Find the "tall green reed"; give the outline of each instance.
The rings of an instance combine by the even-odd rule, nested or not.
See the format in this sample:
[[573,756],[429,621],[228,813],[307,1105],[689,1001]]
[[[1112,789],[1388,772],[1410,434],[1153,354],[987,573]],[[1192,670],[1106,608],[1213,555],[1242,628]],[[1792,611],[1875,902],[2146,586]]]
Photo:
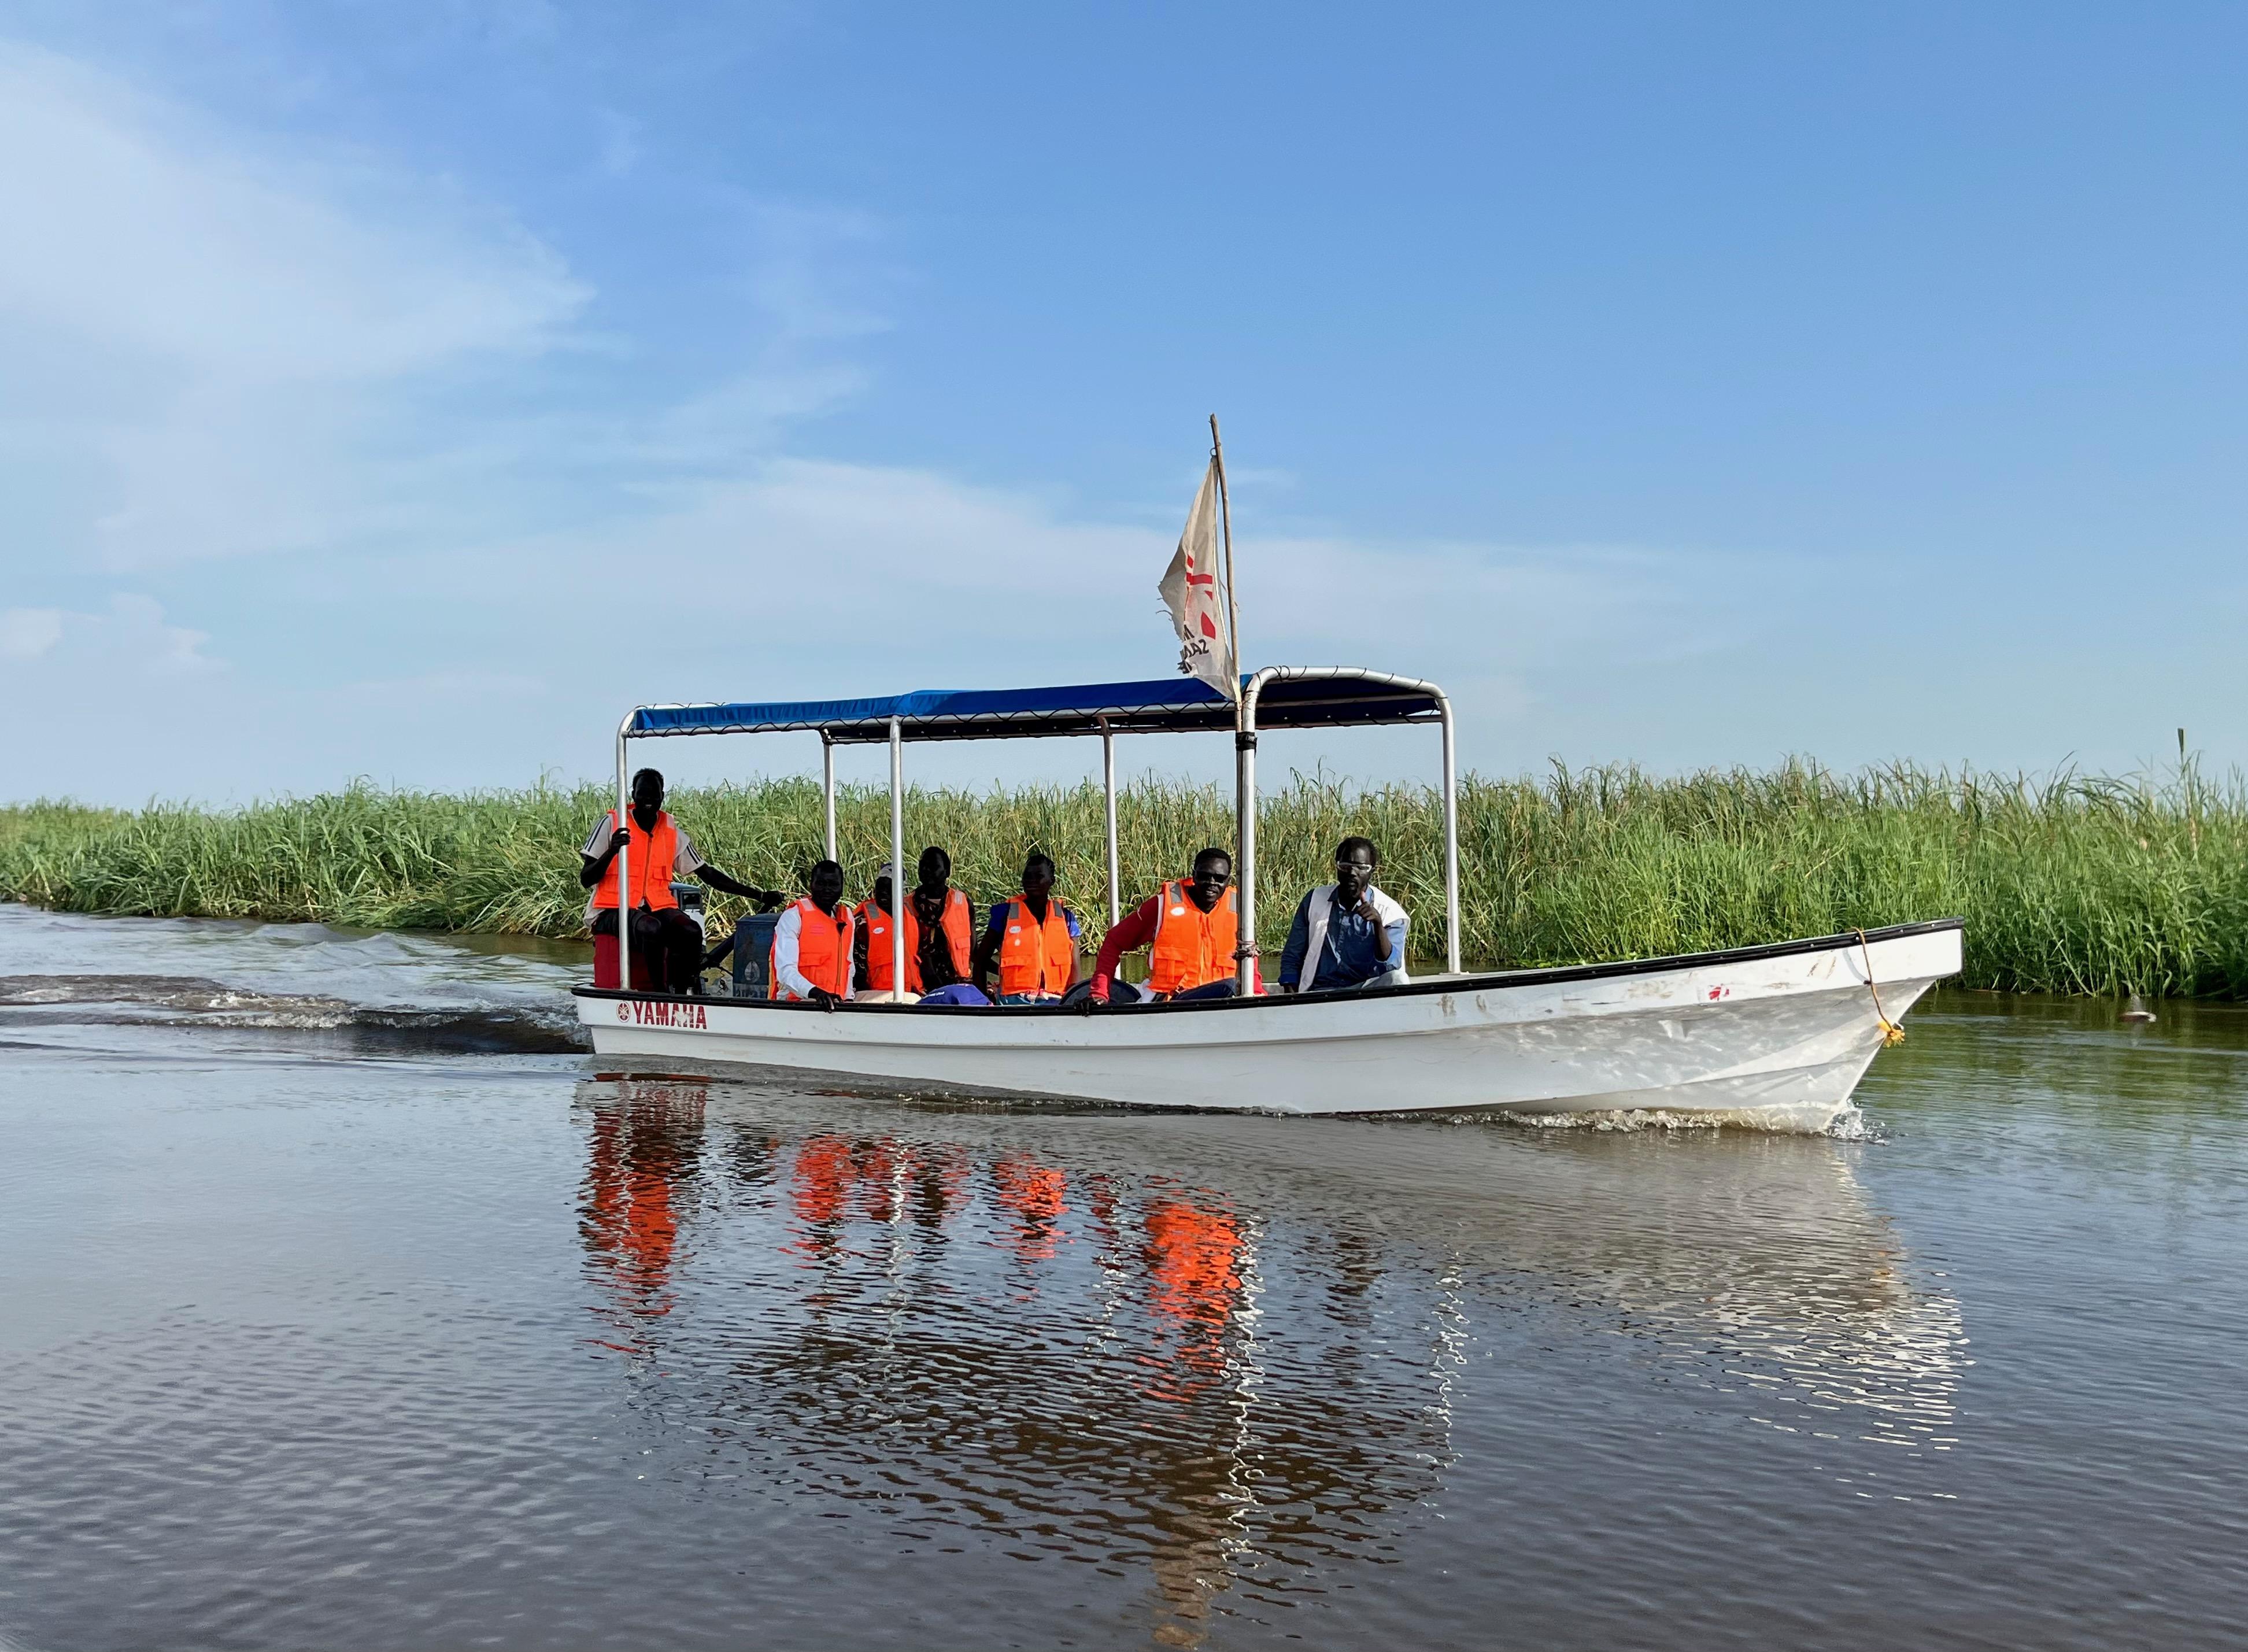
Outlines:
[[[1765,773],[1737,769],[1661,779],[1629,767],[1553,769],[1541,778],[1464,779],[1460,796],[1463,952],[1472,964],[1538,965],[1712,949],[1957,914],[1967,919],[1965,980],[1977,987],[2078,992],[2248,997],[2248,799],[2237,782],[2213,785],[2189,762],[2162,780],[2064,775],[2040,781],[1897,765],[1844,776],[1799,761]],[[353,789],[223,812],[164,805],[124,812],[46,802],[0,810],[0,895],[68,910],[569,936],[583,932],[576,849],[608,799],[602,786],[452,794]],[[1277,950],[1302,891],[1326,879],[1334,842],[1362,831],[1381,847],[1381,882],[1414,915],[1415,955],[1443,955],[1442,816],[1437,796],[1422,786],[1357,790],[1323,776],[1299,774],[1260,802],[1259,942]],[[1094,938],[1106,915],[1102,797],[1091,784],[983,792],[916,787],[907,798],[908,857],[932,842],[952,853],[956,882],[982,901],[1009,893],[1029,850],[1047,851]],[[712,860],[752,882],[795,889],[822,848],[822,799],[813,781],[780,780],[680,791],[671,805]],[[1233,840],[1230,799],[1215,787],[1146,780],[1119,795],[1119,828],[1127,904],[1189,867],[1196,849]],[[839,840],[855,896],[888,852],[888,792],[853,785],[838,794]]]

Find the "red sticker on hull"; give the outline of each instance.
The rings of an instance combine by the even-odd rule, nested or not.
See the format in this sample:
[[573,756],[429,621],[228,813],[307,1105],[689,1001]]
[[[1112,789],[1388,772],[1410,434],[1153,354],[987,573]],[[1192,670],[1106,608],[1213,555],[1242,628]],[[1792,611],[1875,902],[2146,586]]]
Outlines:
[[657,1026],[678,1030],[707,1031],[706,1006],[694,1003],[648,1002],[634,1000],[619,1003],[619,1018],[640,1026]]

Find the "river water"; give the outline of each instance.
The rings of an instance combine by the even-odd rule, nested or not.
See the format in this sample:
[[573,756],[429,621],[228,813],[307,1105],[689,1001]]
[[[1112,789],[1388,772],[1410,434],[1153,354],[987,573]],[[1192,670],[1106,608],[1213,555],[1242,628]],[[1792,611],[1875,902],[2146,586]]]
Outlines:
[[2108,1005],[1939,993],[1868,1078],[1859,1138],[942,1107],[713,1077],[615,1073],[572,1046],[570,953],[291,927],[68,918],[0,908],[0,1647],[853,1646],[2214,1647],[2244,1643],[2248,1314],[2248,1014],[2180,1004],[2133,1030]]

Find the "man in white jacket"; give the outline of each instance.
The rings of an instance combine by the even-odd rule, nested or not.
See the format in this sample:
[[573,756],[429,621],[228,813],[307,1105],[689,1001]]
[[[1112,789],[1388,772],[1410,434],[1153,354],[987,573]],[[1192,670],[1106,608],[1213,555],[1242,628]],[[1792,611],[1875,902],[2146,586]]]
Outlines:
[[829,1009],[853,997],[853,966],[855,922],[851,908],[842,901],[846,879],[839,863],[823,859],[810,869],[808,895],[785,909],[775,929],[772,944],[773,997],[812,1002]]
[[1373,885],[1379,856],[1370,840],[1354,835],[1343,840],[1335,851],[1336,882],[1312,889],[1299,905],[1282,956],[1278,979],[1282,991],[1306,991],[1404,984],[1409,918],[1399,904]]

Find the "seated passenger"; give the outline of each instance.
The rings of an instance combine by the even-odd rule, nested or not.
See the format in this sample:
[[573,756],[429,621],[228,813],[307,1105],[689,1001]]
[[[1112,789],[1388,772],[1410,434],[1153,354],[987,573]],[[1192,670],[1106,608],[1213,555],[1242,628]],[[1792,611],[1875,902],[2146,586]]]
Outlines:
[[932,847],[923,852],[919,867],[920,884],[912,891],[904,914],[906,988],[901,995],[893,990],[894,947],[890,927],[894,867],[886,862],[878,873],[873,895],[856,908],[857,935],[854,979],[860,998],[874,1001],[917,1001],[926,991],[936,991],[963,982],[970,966],[971,916],[965,895],[948,887],[949,860],[943,849]]
[[823,859],[811,869],[808,894],[783,912],[772,936],[771,990],[774,999],[816,1002],[829,1009],[853,997],[852,972],[856,925],[851,908],[842,901],[845,876],[838,862]]
[[1373,843],[1362,836],[1345,838],[1335,851],[1336,882],[1310,890],[1294,915],[1280,965],[1279,982],[1284,992],[1402,985],[1408,979],[1405,969],[1408,917],[1402,907],[1372,884],[1378,858]]
[[1075,980],[1079,921],[1052,893],[1056,870],[1051,857],[1034,852],[1025,862],[1020,895],[993,905],[987,928],[973,959],[976,988],[989,994],[989,973],[996,963],[999,975],[997,1002],[1004,1005],[1058,1002]]
[[894,954],[890,913],[894,895],[894,866],[887,861],[878,870],[872,895],[853,908],[853,1000],[864,1002],[911,1002],[918,1000],[917,927],[909,910],[906,921],[906,976],[909,986],[902,995],[897,991],[892,977]]
[[908,920],[920,932],[921,994],[923,1004],[973,1004],[984,1010],[992,1003],[969,984],[969,955],[976,931],[976,912],[968,897],[951,885],[954,858],[936,847],[925,847],[917,873],[921,877],[905,907]]
[[[1232,863],[1229,852],[1213,846],[1196,855],[1191,880],[1173,880],[1110,929],[1099,954],[1085,1004],[1230,997],[1237,991],[1237,902],[1231,887]],[[1114,978],[1123,954],[1149,946],[1149,973],[1145,991]]]
[[923,851],[917,864],[917,882],[908,902],[908,914],[919,931],[918,965],[921,982],[913,990],[930,994],[949,986],[967,984],[972,970],[971,954],[974,929],[972,908],[964,893],[949,887],[951,861],[945,849],[932,846]]
[[[633,776],[628,824],[619,823],[615,810],[607,811],[595,825],[581,852],[580,886],[593,891],[584,915],[591,934],[597,937],[617,936],[620,905],[630,906],[630,951],[647,966],[649,989],[659,993],[686,994],[699,991],[704,936],[702,929],[681,909],[670,887],[674,878],[689,877],[770,910],[786,897],[742,883],[702,860],[687,833],[662,808],[666,785],[660,771],[646,767]],[[623,903],[613,863],[629,841],[627,873],[634,889],[631,901]]]

